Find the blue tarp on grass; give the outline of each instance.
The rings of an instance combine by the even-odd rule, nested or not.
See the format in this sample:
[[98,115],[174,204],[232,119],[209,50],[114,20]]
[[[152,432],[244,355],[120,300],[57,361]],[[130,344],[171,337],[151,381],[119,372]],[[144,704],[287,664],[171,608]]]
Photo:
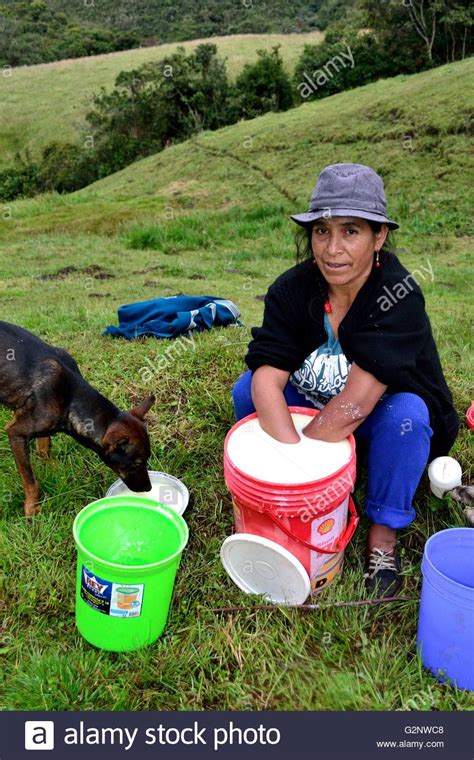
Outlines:
[[119,326],[108,325],[102,334],[114,337],[120,337],[130,340],[143,336],[153,336],[157,338],[174,338],[196,331],[210,329],[215,326],[240,325],[240,311],[232,301],[218,297],[210,296],[197,296],[179,295],[128,304],[119,307],[118,312]]

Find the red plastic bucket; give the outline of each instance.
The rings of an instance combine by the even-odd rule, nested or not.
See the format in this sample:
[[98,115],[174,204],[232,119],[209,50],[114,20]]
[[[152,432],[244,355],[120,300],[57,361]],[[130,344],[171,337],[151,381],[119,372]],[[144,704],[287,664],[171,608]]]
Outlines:
[[[341,570],[344,551],[352,537],[359,521],[350,493],[355,482],[356,470],[355,442],[353,436],[349,436],[350,456],[346,464],[326,478],[295,484],[279,484],[260,480],[244,472],[233,463],[229,455],[229,441],[240,427],[258,416],[254,413],[241,420],[233,426],[226,437],[224,447],[224,475],[226,484],[232,496],[236,532],[255,534],[272,540],[284,547],[300,560],[310,577],[312,590],[318,592],[330,584]],[[320,412],[309,408],[289,407],[290,413],[312,417]]]

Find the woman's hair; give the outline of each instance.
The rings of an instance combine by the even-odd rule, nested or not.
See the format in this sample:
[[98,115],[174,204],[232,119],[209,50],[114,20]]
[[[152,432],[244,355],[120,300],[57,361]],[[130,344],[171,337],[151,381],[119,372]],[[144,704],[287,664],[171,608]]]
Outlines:
[[[296,261],[299,262],[313,257],[312,246],[311,248],[312,229],[312,225],[308,225],[304,227],[299,227],[295,234],[296,250]],[[389,252],[393,251],[393,231],[389,231],[384,244],[380,250],[380,252]],[[374,233],[374,235],[381,231],[382,223],[366,220]]]

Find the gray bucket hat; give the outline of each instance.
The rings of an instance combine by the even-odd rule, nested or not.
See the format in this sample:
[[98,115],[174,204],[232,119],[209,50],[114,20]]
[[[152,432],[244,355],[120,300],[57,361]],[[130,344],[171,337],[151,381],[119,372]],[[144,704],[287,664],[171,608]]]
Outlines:
[[289,217],[303,227],[311,225],[316,219],[349,216],[386,224],[391,229],[399,229],[399,224],[387,218],[386,209],[386,198],[382,178],[372,169],[364,165],[349,163],[338,163],[324,168],[320,174],[312,194],[309,211]]

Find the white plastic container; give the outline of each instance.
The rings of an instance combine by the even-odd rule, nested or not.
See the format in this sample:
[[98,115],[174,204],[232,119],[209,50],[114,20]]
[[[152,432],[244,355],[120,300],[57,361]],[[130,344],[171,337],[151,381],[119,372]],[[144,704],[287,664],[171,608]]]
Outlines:
[[142,496],[154,500],[158,503],[171,507],[176,510],[178,514],[182,515],[185,511],[189,502],[189,491],[182,481],[175,477],[166,473],[157,471],[148,471],[153,490],[147,492],[137,493],[130,490],[122,480],[117,480],[107,491],[106,496],[118,496],[129,495]]
[[462,470],[460,465],[454,458],[447,456],[442,456],[434,459],[431,463],[428,470],[428,474],[431,490],[438,498],[443,499],[446,493],[457,486],[461,485],[462,479]]

